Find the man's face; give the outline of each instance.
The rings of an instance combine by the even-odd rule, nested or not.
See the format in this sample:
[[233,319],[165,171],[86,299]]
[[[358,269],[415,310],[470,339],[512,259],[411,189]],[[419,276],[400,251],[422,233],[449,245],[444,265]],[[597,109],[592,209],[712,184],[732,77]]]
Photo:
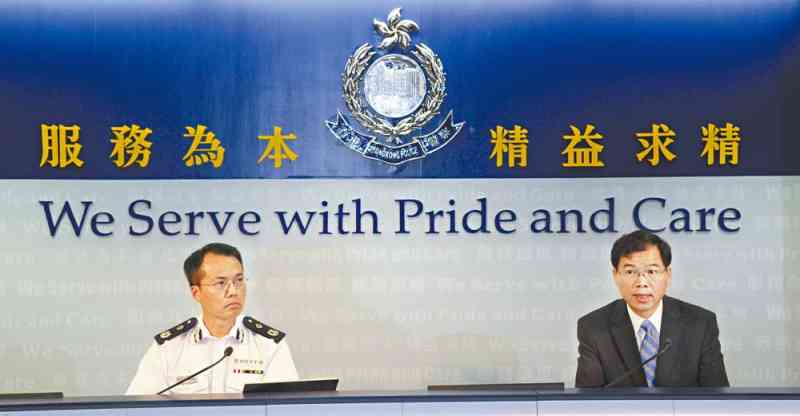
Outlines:
[[647,319],[654,313],[671,282],[671,268],[664,265],[657,247],[653,245],[649,245],[646,250],[632,253],[627,256],[620,258],[619,263],[613,272],[615,282],[622,297],[629,306],[640,316]]
[[[246,287],[243,283],[244,276],[242,264],[234,257],[221,255],[213,253],[207,253],[197,274],[195,285],[191,286],[192,296],[201,306],[205,317],[223,320],[234,320],[241,312],[245,304],[246,292]],[[237,287],[237,281],[242,282],[241,286]]]

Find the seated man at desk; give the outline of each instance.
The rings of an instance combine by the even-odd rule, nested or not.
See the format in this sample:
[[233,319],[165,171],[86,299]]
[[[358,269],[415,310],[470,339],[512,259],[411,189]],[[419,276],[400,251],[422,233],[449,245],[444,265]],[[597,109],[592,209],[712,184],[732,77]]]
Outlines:
[[[700,386],[723,387],[729,386],[719,340],[719,332],[715,314],[702,308],[665,295],[671,283],[671,250],[669,244],[656,235],[645,231],[636,231],[619,238],[614,244],[611,252],[612,274],[621,298],[580,318],[577,327],[579,354],[575,386],[579,388],[612,386],[627,387],[685,387]],[[662,354],[644,364],[649,358]]]
[[183,394],[241,392],[244,385],[250,383],[298,380],[298,375],[284,333],[268,326],[249,316],[242,316],[247,288],[241,255],[237,249],[229,245],[214,243],[205,246],[191,254],[184,262],[184,272],[189,284],[192,296],[199,304],[202,312],[200,316],[191,318],[155,335],[155,340],[144,356],[126,394],[154,394],[224,357],[228,348],[232,348],[232,353],[217,365],[174,388],[171,392]]

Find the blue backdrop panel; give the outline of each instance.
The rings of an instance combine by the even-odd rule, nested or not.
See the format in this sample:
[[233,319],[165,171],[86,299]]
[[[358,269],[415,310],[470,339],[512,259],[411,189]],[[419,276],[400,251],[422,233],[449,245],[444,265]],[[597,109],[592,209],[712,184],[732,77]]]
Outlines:
[[[441,114],[453,109],[455,121],[467,123],[459,135],[440,151],[397,168],[364,158],[341,144],[326,128],[324,121],[347,109],[342,98],[341,75],[347,58],[365,41],[375,45],[381,40],[372,28],[372,18],[384,19],[397,2],[379,1],[238,1],[112,2],[74,1],[4,2],[0,7],[0,33],[3,61],[0,71],[0,114],[4,160],[0,167],[1,178],[112,178],[461,177],[539,177],[793,175],[800,172],[793,124],[800,109],[800,9],[795,1],[430,1],[404,1],[403,17],[416,21],[422,29],[412,39],[429,45],[442,59],[447,76],[447,94]],[[40,168],[41,151],[40,124],[80,124],[83,168]],[[151,129],[152,157],[149,167],[120,169],[110,162],[112,126],[135,123]],[[570,123],[581,127],[591,122],[604,137],[603,169],[569,169],[561,166]],[[700,127],[710,122],[720,125],[730,121],[741,128],[741,153],[739,166],[705,166]],[[510,128],[516,123],[529,129],[528,167],[498,169],[491,158],[490,130],[499,124]],[[191,141],[183,136],[186,126],[207,125],[227,149],[222,167],[185,167],[181,159]],[[656,167],[635,161],[640,147],[634,133],[649,131],[652,123],[666,123],[678,134],[671,149],[679,158]],[[267,143],[256,138],[273,132],[274,125],[298,136],[290,145],[300,158],[277,169],[270,163],[255,163]],[[426,127],[430,130],[440,122],[441,116]]]

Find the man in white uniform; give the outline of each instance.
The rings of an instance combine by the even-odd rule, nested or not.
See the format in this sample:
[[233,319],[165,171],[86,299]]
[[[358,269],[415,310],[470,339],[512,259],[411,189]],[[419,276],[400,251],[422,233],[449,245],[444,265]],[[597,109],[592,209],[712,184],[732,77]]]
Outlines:
[[184,263],[184,271],[190,287],[192,296],[201,306],[202,313],[201,317],[191,318],[155,336],[155,340],[144,356],[126,394],[137,395],[153,394],[207,366],[222,357],[226,348],[233,347],[232,354],[216,366],[172,389],[170,393],[181,394],[241,392],[244,385],[250,383],[298,380],[298,375],[284,333],[268,326],[251,317],[243,317],[241,313],[244,307],[247,289],[240,252],[235,248],[226,244],[214,243],[205,246],[191,254]]

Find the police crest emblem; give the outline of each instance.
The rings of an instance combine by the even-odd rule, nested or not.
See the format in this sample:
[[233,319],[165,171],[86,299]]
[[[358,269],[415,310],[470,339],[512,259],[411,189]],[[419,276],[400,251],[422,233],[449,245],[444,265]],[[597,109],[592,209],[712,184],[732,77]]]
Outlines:
[[363,127],[374,135],[366,134],[353,128],[340,110],[333,119],[324,121],[329,130],[341,143],[365,157],[396,166],[401,165],[409,161],[423,158],[447,145],[462,129],[464,122],[454,123],[451,110],[433,131],[421,135],[421,130],[440,113],[440,108],[446,95],[446,78],[441,59],[424,43],[413,44],[411,34],[420,30],[418,24],[411,20],[401,18],[401,7],[390,11],[386,22],[373,19],[373,27],[382,38],[377,48],[367,43],[360,46],[347,60],[342,77],[343,98],[352,117]]

